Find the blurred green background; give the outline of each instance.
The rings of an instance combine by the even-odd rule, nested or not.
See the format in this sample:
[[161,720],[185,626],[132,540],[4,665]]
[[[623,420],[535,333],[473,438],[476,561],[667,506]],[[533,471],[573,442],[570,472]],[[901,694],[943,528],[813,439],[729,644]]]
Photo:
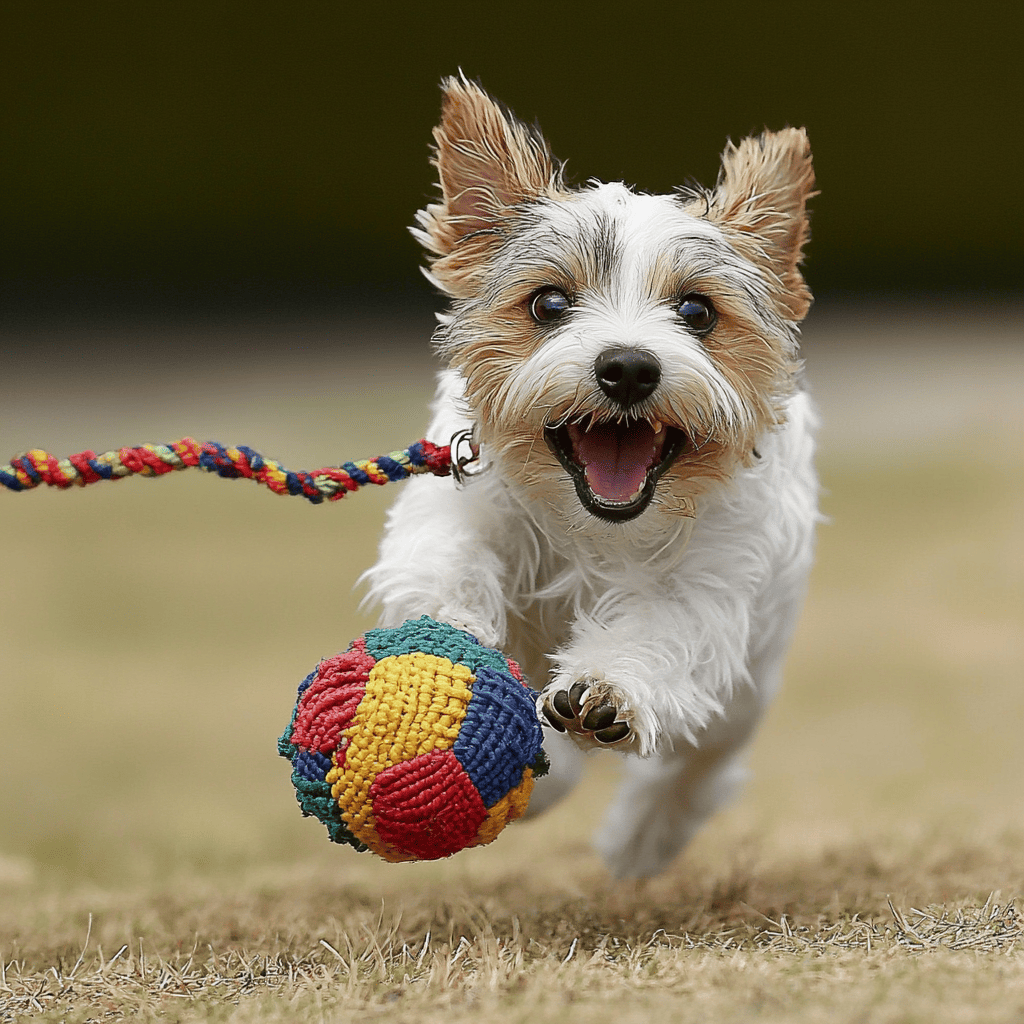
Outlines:
[[36,2],[5,5],[1,28],[0,264],[4,318],[14,327],[91,314],[249,309],[304,309],[434,302],[417,272],[419,253],[404,228],[433,190],[426,152],[437,113],[439,79],[461,67],[529,121],[538,120],[573,180],[621,179],[647,190],[667,190],[692,178],[711,184],[724,142],[768,126],[805,125],[811,134],[822,196],[815,206],[808,276],[818,295],[1001,294],[1020,286],[1022,263],[1020,76],[1021,7],[1009,3],[767,4],[741,0],[727,5],[557,4],[144,3]]

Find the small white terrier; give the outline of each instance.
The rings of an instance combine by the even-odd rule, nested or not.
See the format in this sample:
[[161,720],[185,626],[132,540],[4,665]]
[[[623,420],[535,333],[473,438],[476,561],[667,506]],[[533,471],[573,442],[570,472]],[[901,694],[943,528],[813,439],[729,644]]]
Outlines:
[[429,279],[452,300],[434,339],[444,362],[428,437],[440,443],[467,429],[480,445],[483,470],[458,490],[448,481],[421,477],[407,483],[390,514],[378,562],[367,574],[368,599],[381,607],[385,627],[425,614],[469,630],[485,644],[507,651],[543,689],[537,701],[553,771],[538,783],[531,812],[549,806],[576,783],[581,749],[604,746],[627,752],[624,783],[595,841],[613,873],[643,877],[661,871],[741,780],[743,749],[776,690],[812,561],[818,490],[813,464],[815,414],[801,384],[796,335],[812,299],[798,268],[808,231],[806,203],[814,184],[810,150],[804,130],[788,129],[728,146],[716,188],[653,197],[614,183],[568,189],[543,137],[517,121],[477,86],[461,77],[445,81],[441,124],[434,130],[441,199],[418,214],[414,234],[431,255]]

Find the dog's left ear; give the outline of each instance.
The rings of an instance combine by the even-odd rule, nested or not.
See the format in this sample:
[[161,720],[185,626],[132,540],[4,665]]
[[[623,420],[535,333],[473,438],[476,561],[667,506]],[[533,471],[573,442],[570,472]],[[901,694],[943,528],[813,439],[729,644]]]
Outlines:
[[807,313],[813,298],[799,270],[803,247],[810,236],[806,204],[813,193],[814,177],[809,141],[803,129],[788,128],[782,131],[746,139],[737,146],[730,143],[723,155],[721,174],[708,211],[708,218],[717,223],[746,258],[766,270],[779,311],[788,320],[799,322]]
[[560,165],[553,159],[543,137],[505,111],[481,88],[461,75],[444,80],[441,123],[433,130],[436,146],[432,163],[437,167],[442,200],[419,211],[413,234],[432,256],[430,278],[449,295],[464,297],[475,293],[482,282],[485,259],[506,232],[518,206],[561,188]]

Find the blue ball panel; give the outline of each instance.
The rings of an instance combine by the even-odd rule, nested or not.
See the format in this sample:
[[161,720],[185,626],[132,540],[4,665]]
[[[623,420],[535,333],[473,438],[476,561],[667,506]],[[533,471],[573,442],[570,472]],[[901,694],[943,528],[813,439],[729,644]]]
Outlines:
[[320,752],[299,750],[293,760],[293,767],[296,774],[308,780],[323,782],[333,766],[331,758]]
[[453,751],[479,792],[485,807],[489,808],[521,782],[524,770],[535,762],[540,752],[543,737],[531,690],[508,674],[483,665],[477,671],[467,712],[460,729]]

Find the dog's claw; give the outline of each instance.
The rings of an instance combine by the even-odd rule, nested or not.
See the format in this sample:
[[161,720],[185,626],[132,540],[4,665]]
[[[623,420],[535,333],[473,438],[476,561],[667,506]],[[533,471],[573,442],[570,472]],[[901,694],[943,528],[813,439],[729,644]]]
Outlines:
[[581,711],[586,694],[589,687],[587,683],[583,681],[578,681],[572,686],[568,692],[568,699],[573,714],[578,715]]
[[615,690],[607,684],[587,679],[574,682],[570,688],[547,689],[538,698],[538,706],[543,722],[560,732],[569,732],[579,739],[591,741],[605,747],[620,745],[632,739],[633,731],[627,714],[622,718]]

